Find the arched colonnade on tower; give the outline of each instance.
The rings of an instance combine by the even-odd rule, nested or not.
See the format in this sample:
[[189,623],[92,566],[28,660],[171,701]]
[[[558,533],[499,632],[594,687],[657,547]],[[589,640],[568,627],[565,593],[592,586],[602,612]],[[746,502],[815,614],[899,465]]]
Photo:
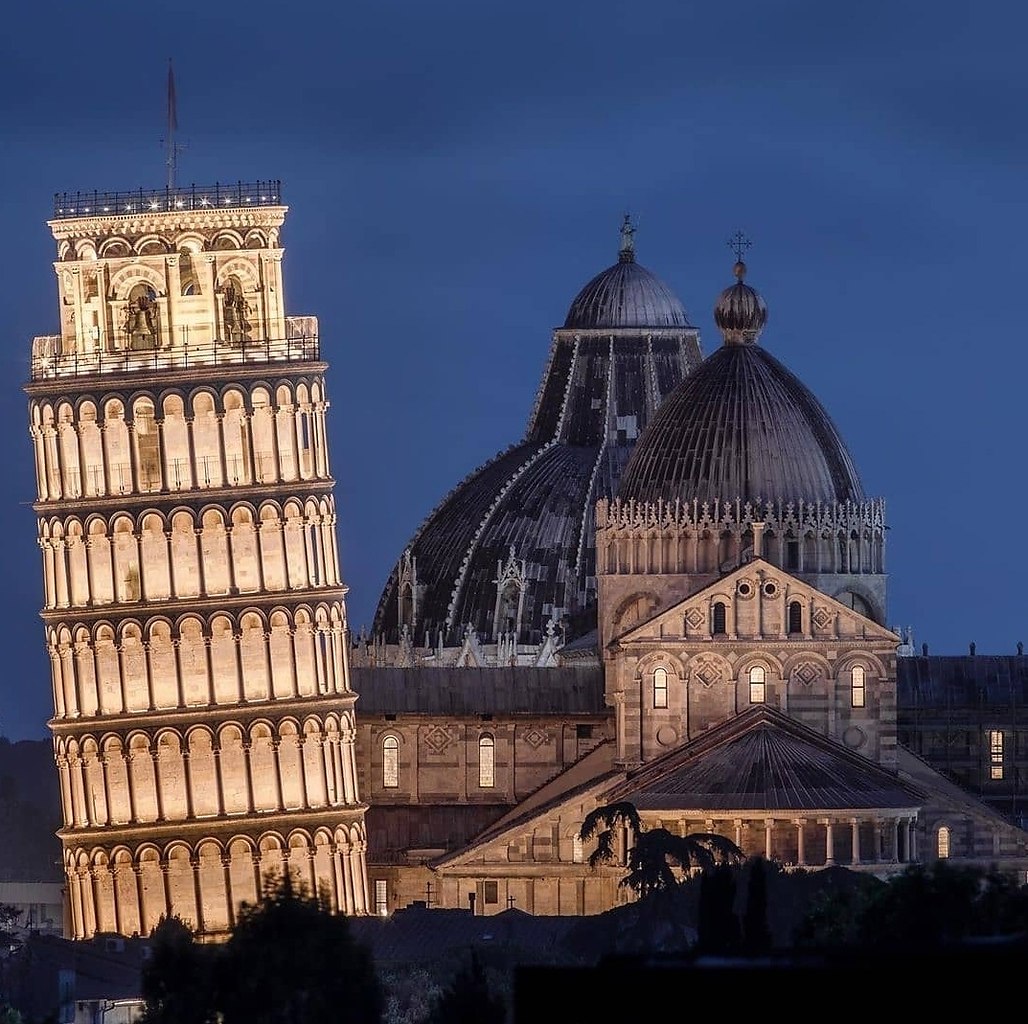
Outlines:
[[355,732],[352,711],[272,720],[262,718],[249,724],[236,720],[217,725],[198,724],[185,728],[132,729],[61,736],[55,740],[55,755],[60,781],[65,827],[133,826],[156,822],[181,822],[352,805],[358,802],[353,750]]
[[230,506],[182,507],[168,511],[149,509],[138,513],[40,518],[39,541],[43,556],[45,605],[46,609],[174,600],[248,593],[275,592],[340,585],[334,501],[330,495],[259,503],[238,502]]
[[186,614],[174,620],[163,616],[92,623],[62,623],[47,626],[47,643],[52,669],[56,719],[144,713],[173,709],[230,706],[259,701],[282,701],[348,692],[346,626],[341,602],[291,607],[254,608],[208,615]]
[[326,413],[328,406],[322,377],[307,380],[234,384],[218,389],[201,385],[190,391],[174,390],[79,396],[74,399],[34,400],[30,405],[30,432],[34,447],[39,501],[48,501],[324,479],[328,479]]
[[289,871],[295,883],[306,891],[323,894],[332,909],[350,914],[368,913],[368,885],[365,865],[366,837],[362,822],[347,822],[332,826],[236,835],[224,841],[211,835],[192,842],[176,841],[163,845],[149,841],[133,847],[121,843],[109,849],[83,845],[65,850],[73,936],[82,939],[101,932],[148,935],[162,916],[176,916],[207,936],[227,933],[234,925],[240,904],[257,902],[268,881]]

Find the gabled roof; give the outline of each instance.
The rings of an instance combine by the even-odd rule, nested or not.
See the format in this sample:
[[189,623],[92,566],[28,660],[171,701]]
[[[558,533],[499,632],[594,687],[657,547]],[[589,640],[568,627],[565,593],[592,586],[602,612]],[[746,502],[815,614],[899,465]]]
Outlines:
[[[671,626],[670,636],[680,627],[682,617],[692,608],[707,609],[712,598],[720,593],[731,592],[740,580],[753,577],[759,570],[768,579],[781,583],[788,581],[789,594],[812,600],[832,613],[847,627],[840,633],[893,644],[900,643],[900,637],[890,630],[822,592],[815,587],[760,557],[754,557],[743,565],[714,581],[699,591],[668,607],[655,612],[652,617],[634,626],[615,640],[622,644],[639,640],[660,639],[664,636],[661,626]],[[779,598],[768,598],[761,592],[755,598],[760,601],[771,600],[776,602]]]
[[765,704],[750,708],[716,728],[634,772],[608,796],[611,801],[629,800],[641,810],[780,811],[806,812],[865,808],[914,808],[924,800],[924,794],[882,767]]

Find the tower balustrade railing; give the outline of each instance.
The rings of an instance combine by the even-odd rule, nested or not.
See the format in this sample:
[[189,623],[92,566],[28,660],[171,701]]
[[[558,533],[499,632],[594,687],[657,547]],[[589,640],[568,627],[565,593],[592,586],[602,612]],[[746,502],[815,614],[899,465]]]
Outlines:
[[[134,337],[116,331],[111,345],[104,344],[103,339],[83,345],[80,341],[65,339],[60,335],[37,336],[33,339],[30,376],[32,382],[78,377],[295,361],[321,361],[317,318],[312,316],[285,316],[285,336],[280,338],[251,338],[243,334],[227,338],[218,337],[219,327],[199,328],[194,324],[166,334],[159,330],[154,336]],[[189,339],[202,334],[214,340],[193,341]]]

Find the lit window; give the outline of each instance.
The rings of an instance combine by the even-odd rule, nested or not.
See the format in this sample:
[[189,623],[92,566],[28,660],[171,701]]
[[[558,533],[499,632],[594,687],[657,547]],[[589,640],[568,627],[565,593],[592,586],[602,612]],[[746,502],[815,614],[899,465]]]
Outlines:
[[572,857],[573,863],[579,864],[584,862],[583,842],[580,833],[573,833],[572,844]]
[[1002,780],[1004,776],[1004,733],[1000,730],[990,730],[989,734],[990,754],[990,776],[992,780]]
[[712,635],[722,635],[726,633],[726,605],[722,602],[717,602],[713,605],[712,616],[712,624],[711,631]]
[[854,666],[851,671],[851,706],[857,708],[863,708],[865,705],[865,671],[863,667],[859,666]]
[[654,708],[668,708],[668,674],[666,669],[662,667],[655,668],[653,679],[653,704]]
[[492,736],[487,734],[482,736],[479,741],[479,787],[484,788],[492,788],[495,784],[495,742]]
[[765,669],[760,666],[754,666],[749,671],[750,703],[764,703],[766,694],[765,685],[766,678]]
[[383,741],[383,787],[388,788],[398,788],[398,739],[394,736],[387,736]]
[[485,904],[496,904],[499,902],[498,897],[498,881],[485,881],[483,888],[483,896]]
[[374,882],[375,902],[375,912],[380,916],[386,916],[388,913],[388,892],[387,881],[383,879],[379,879]]
[[950,829],[946,826],[942,826],[938,829],[937,838],[937,854],[938,858],[943,859],[949,858],[950,854]]

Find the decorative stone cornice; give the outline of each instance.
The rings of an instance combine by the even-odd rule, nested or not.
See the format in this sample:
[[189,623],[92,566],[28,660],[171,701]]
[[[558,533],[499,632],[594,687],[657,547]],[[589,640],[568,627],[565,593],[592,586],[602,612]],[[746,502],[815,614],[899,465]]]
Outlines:
[[56,241],[117,236],[134,237],[147,234],[186,231],[207,231],[223,229],[278,228],[283,225],[288,206],[264,206],[222,208],[136,212],[128,215],[120,214],[51,220],[48,224]]

